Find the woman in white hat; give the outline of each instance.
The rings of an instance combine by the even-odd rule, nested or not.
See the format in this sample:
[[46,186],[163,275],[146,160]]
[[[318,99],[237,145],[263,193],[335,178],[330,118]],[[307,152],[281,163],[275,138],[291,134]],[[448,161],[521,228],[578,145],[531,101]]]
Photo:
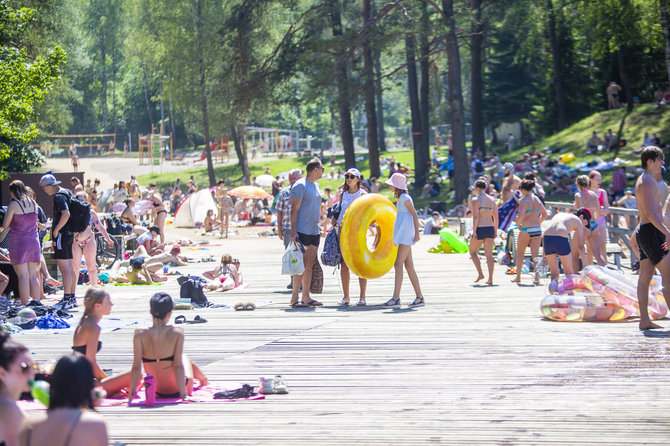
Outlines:
[[[361,175],[359,170],[355,168],[350,168],[344,175],[345,180],[344,184],[340,187],[341,192],[338,196],[337,199],[341,206],[339,214],[337,218],[333,217],[333,225],[334,229],[339,234],[341,229],[342,219],[347,209],[355,199],[366,193],[361,187]],[[342,306],[348,306],[350,301],[349,293],[350,273],[349,268],[344,261],[341,264],[340,274],[343,292],[343,297],[339,304]],[[367,279],[359,278],[360,296],[356,306],[366,306],[366,295]]]
[[407,191],[407,177],[400,173],[395,173],[385,182],[390,186],[397,200],[397,213],[394,226],[393,243],[399,248],[394,266],[395,270],[395,284],[392,298],[381,306],[396,308],[400,308],[400,291],[403,279],[403,265],[406,270],[416,295],[416,299],[408,306],[415,307],[424,306],[424,300],[413,262],[411,248],[420,238],[418,217],[411,198]]

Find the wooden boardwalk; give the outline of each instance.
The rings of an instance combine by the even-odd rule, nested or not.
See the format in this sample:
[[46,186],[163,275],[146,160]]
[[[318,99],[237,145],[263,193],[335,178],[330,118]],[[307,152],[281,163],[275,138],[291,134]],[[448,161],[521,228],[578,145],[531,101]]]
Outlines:
[[[209,444],[213,445],[378,444],[410,445],[419,444],[595,444],[670,444],[669,331],[660,332],[658,337],[646,337],[637,330],[637,320],[620,323],[560,323],[543,320],[538,307],[547,287],[511,285],[503,267],[497,266],[494,287],[473,286],[474,269],[467,255],[442,255],[425,253],[438,236],[424,236],[413,252],[427,303],[425,308],[393,310],[372,307],[343,309],[334,305],[341,298],[339,280],[325,267],[324,295],[317,297],[328,305],[317,309],[288,309],[287,279],[280,275],[281,242],[274,237],[224,241],[225,247],[211,247],[217,259],[224,250],[240,258],[249,288],[242,293],[218,294],[209,297],[220,304],[251,300],[261,307],[251,313],[216,309],[182,312],[191,320],[196,313],[210,320],[205,324],[186,326],[186,352],[202,367],[213,383],[237,388],[241,383],[255,383],[259,376],[283,375],[291,389],[289,395],[271,395],[262,401],[185,404],[151,409],[119,407],[99,409],[106,419],[112,440],[127,444],[164,445]],[[114,302],[112,317],[148,320],[148,297],[159,289],[179,295],[175,281],[159,287],[110,287]],[[130,368],[133,327],[102,334],[101,365],[119,371]],[[41,361],[69,352],[71,334],[49,335],[28,332],[20,337]],[[368,304],[385,302],[392,291],[393,273],[369,283]],[[407,278],[402,295],[404,305],[414,297]],[[213,264],[195,264],[179,271],[199,272]],[[353,280],[352,296],[357,296],[357,282]],[[670,329],[670,320],[661,323]]]

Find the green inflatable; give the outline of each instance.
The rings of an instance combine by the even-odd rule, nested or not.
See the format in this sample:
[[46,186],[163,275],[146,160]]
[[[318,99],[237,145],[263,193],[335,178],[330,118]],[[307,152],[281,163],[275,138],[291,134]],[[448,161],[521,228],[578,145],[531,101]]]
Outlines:
[[466,241],[460,236],[453,231],[448,228],[444,228],[439,231],[440,238],[447,243],[458,253],[465,253],[469,251],[469,247]]

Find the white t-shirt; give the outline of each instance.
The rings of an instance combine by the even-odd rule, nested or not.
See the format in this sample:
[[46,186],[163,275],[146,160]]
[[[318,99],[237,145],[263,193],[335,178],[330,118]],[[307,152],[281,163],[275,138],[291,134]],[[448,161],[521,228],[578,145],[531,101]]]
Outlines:
[[148,231],[136,238],[136,241],[137,245],[142,245],[147,241],[153,240],[153,238],[150,231]]

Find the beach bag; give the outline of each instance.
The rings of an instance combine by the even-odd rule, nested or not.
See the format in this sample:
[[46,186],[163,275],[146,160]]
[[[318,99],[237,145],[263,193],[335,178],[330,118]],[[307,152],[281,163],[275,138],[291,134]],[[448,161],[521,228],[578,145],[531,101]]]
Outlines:
[[312,273],[310,287],[310,293],[317,294],[321,294],[323,289],[323,283],[324,279],[323,272],[322,268],[320,264],[317,259],[314,264],[312,269]]
[[83,232],[89,225],[91,217],[90,214],[91,209],[89,203],[73,195],[68,191],[67,193],[59,192],[58,193],[67,198],[70,217],[66,224],[68,231],[75,233]]
[[209,302],[204,293],[203,284],[203,279],[196,276],[189,275],[187,276],[183,276],[177,279],[180,286],[180,298],[185,299],[190,299],[192,304],[200,306],[208,306]]
[[122,224],[119,218],[115,216],[105,218],[106,225],[107,227],[107,231],[109,235],[122,235],[123,231]]
[[340,250],[339,239],[336,230],[332,229],[325,237],[323,250],[321,254],[321,264],[328,266],[338,266],[342,260],[342,256]]
[[290,242],[287,247],[282,259],[282,275],[300,275],[304,272],[303,247],[296,242]]

